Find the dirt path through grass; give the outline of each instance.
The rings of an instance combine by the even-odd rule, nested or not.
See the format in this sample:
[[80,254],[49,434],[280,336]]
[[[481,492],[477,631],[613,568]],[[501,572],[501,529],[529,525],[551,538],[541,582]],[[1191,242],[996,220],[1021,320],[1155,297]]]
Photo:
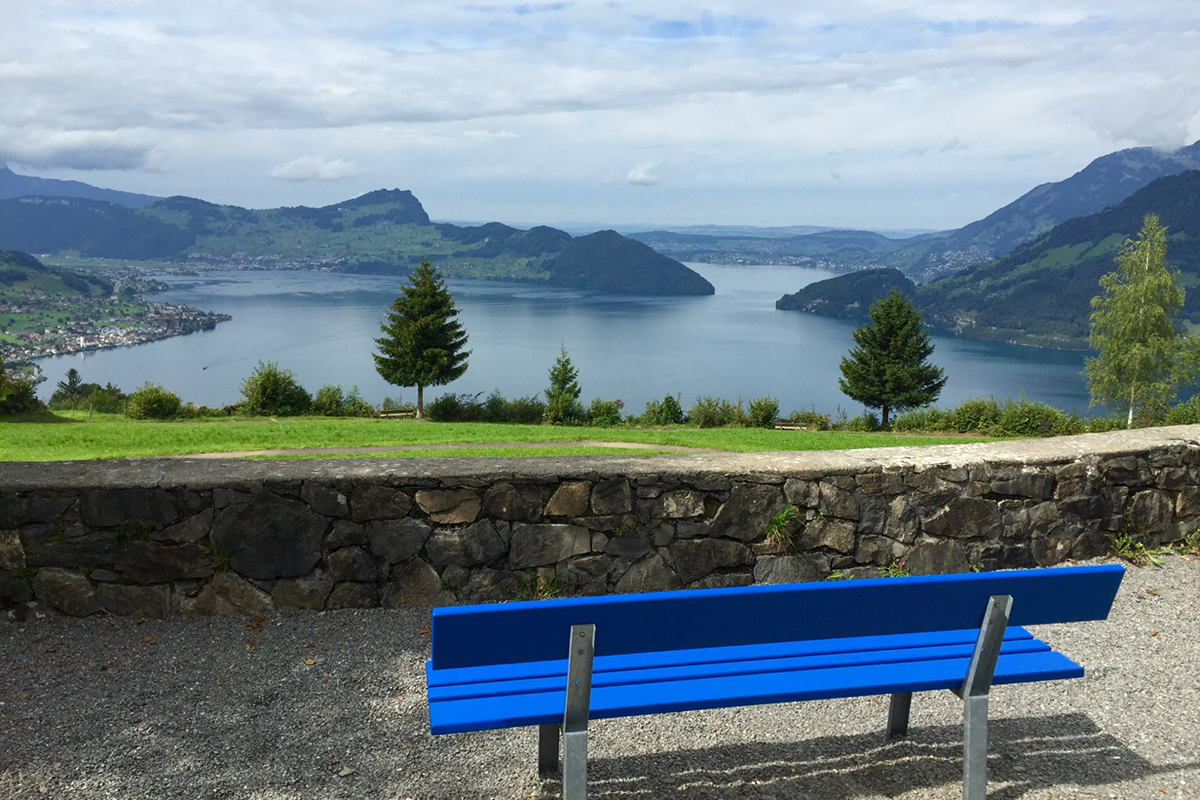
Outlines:
[[541,449],[561,447],[581,448],[590,447],[620,450],[651,451],[657,453],[722,453],[729,452],[719,449],[648,443],[585,440],[581,441],[546,442],[520,442],[417,444],[380,446],[303,448],[201,453],[166,456],[172,458],[203,458],[208,459],[285,456],[292,457],[331,455],[363,455],[415,451],[438,451],[471,449],[528,448]]

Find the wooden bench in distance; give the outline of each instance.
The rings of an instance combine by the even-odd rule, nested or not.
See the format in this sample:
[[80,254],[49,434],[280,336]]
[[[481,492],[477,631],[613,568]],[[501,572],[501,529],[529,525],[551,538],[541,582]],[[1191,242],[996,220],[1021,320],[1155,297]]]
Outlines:
[[563,736],[563,793],[566,800],[585,799],[587,720],[690,710],[868,695],[891,694],[887,738],[906,734],[912,692],[948,689],[964,699],[964,799],[981,800],[986,796],[987,699],[990,685],[1082,677],[1084,669],[1019,626],[1105,619],[1125,570],[1119,565],[1093,566],[602,596],[433,609],[432,657],[426,666],[431,733],[440,734],[523,726],[539,726],[539,770],[557,770],[560,730]]

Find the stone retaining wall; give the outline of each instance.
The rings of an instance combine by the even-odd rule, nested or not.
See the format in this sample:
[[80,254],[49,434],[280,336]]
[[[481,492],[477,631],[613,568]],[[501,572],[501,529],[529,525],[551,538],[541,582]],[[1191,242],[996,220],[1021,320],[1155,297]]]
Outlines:
[[37,464],[0,464],[0,607],[36,601],[76,616],[102,612],[142,616],[248,614],[268,609],[425,606],[449,603],[499,601],[551,593],[596,594],[874,576],[899,567],[917,574],[1055,564],[1106,553],[1110,535],[1126,532],[1151,545],[1178,539],[1200,525],[1200,425],[1032,441],[859,451],[620,458],[268,461],[159,459]]

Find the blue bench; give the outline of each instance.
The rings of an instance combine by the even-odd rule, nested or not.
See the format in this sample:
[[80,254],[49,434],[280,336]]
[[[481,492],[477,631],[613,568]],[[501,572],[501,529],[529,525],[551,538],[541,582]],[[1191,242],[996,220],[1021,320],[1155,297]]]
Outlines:
[[964,799],[981,800],[986,796],[987,701],[990,685],[1082,677],[1084,669],[1019,626],[1105,619],[1125,571],[1119,564],[1020,571],[777,585],[564,599],[433,609],[432,656],[426,666],[431,733],[442,734],[523,726],[539,726],[538,764],[542,774],[558,769],[560,733],[563,753],[563,795],[566,800],[586,798],[587,723],[591,719],[816,699],[889,694],[888,739],[906,734],[912,692],[948,689],[964,700]]

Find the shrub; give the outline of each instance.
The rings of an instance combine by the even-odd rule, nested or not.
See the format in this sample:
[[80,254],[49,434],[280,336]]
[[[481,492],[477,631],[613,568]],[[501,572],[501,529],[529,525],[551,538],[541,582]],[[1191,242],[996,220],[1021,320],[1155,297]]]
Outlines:
[[747,422],[749,427],[773,428],[778,417],[779,406],[776,398],[770,397],[763,397],[749,401],[748,407]]
[[904,412],[893,419],[891,424],[892,430],[903,432],[928,431],[939,431],[949,429],[949,422],[954,412],[944,411],[935,407],[927,407]]
[[994,398],[985,399],[973,398],[964,401],[948,415],[945,429],[959,433],[980,432],[986,432],[998,423],[1001,411],[1000,407]]
[[241,392],[244,399],[240,405],[244,413],[257,416],[292,416],[305,413],[311,405],[312,397],[299,385],[291,371],[280,369],[276,362],[264,362],[260,361],[254,372],[242,383]]
[[684,414],[678,399],[674,396],[666,395],[661,402],[652,400],[647,402],[643,413],[640,418],[639,423],[646,425],[674,425],[683,424],[685,420]]
[[492,422],[500,423],[509,421],[511,417],[509,409],[509,404],[497,389],[490,394],[484,404],[484,413],[487,421]]
[[521,424],[539,424],[545,416],[546,410],[545,404],[539,397],[530,396],[517,398],[507,402],[509,421]]
[[129,417],[135,419],[171,419],[179,416],[182,406],[181,400],[178,395],[158,385],[146,382],[143,386],[130,394],[126,403],[125,413]]
[[1009,401],[1004,404],[995,427],[996,432],[1000,435],[1021,436],[1051,436],[1069,432],[1067,422],[1062,411],[1036,401],[1028,401],[1022,398],[1017,401]]
[[708,396],[698,397],[696,402],[689,410],[687,415],[690,422],[700,428],[708,428],[741,425],[745,424],[746,416],[740,401],[735,406],[725,399]]
[[[46,406],[37,398],[34,381],[30,379],[8,379],[5,388],[6,392],[0,402],[0,415],[13,415],[27,413],[41,410]],[[2,374],[3,365],[0,365],[0,374]]]
[[345,398],[342,388],[337,385],[327,385],[320,388],[312,400],[310,410],[313,414],[321,416],[341,416],[345,405]]
[[621,412],[624,404],[620,399],[608,401],[595,398],[591,402],[587,411],[587,421],[589,425],[601,427],[609,427],[621,424],[623,420]]
[[1125,419],[1118,415],[1091,417],[1086,424],[1086,431],[1090,433],[1103,432],[1122,429],[1125,427]]
[[1163,423],[1169,425],[1200,424],[1200,395],[1194,395],[1186,401],[1178,404],[1168,410],[1164,416]]
[[477,404],[478,395],[460,394],[451,393],[442,395],[426,405],[425,414],[430,421],[437,422],[457,422],[464,421],[472,404]]

